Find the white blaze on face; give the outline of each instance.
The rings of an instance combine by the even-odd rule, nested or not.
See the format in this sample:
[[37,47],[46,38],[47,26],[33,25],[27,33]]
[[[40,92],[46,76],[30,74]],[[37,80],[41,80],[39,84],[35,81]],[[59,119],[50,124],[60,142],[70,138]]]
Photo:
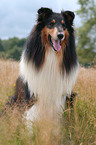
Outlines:
[[[57,30],[56,26],[52,37],[52,41],[54,49],[58,52],[60,51],[61,47],[61,41],[63,41],[65,39],[65,35],[64,34],[63,32],[58,32],[58,28]],[[64,35],[64,37],[60,40],[59,38],[58,40],[58,36],[59,34],[63,34]]]

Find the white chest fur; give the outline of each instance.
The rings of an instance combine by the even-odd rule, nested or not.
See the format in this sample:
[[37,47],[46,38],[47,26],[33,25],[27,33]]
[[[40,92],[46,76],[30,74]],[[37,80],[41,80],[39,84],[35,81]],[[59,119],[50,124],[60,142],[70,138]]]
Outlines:
[[55,108],[53,110],[57,108],[58,110],[62,102],[62,95],[65,95],[71,92],[72,88],[72,87],[74,84],[77,76],[78,70],[78,65],[73,68],[70,73],[68,77],[65,72],[64,77],[61,73],[60,75],[59,64],[56,54],[51,50],[50,50],[47,55],[45,63],[41,70],[38,73],[32,63],[33,62],[27,63],[26,60],[24,58],[23,54],[21,59],[20,68],[20,76],[23,78],[24,82],[28,81],[28,86],[31,93],[33,93],[38,94],[39,98],[39,111],[41,107],[42,108],[45,110],[44,106],[45,106],[47,111],[48,110],[51,108]]

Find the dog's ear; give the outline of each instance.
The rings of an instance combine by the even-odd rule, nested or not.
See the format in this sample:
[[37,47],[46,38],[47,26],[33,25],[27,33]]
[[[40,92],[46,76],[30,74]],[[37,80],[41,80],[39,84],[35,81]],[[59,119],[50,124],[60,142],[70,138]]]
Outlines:
[[38,20],[39,22],[43,21],[52,15],[53,11],[51,9],[47,8],[45,8],[41,7],[38,11]]
[[74,21],[75,16],[74,12],[70,11],[62,11],[61,13],[63,16],[65,20],[66,18],[71,26],[73,23],[73,19]]

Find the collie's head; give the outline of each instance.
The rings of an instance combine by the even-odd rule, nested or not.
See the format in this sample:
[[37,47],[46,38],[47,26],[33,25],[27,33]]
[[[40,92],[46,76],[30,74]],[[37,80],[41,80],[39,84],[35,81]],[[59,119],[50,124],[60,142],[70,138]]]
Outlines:
[[55,13],[53,13],[51,9],[46,8],[42,8],[38,10],[38,24],[41,25],[42,25],[41,36],[42,36],[41,39],[43,44],[49,46],[47,45],[51,46],[51,47],[54,51],[58,52],[62,49],[64,49],[64,46],[68,44],[68,37],[70,32],[68,32],[68,27],[71,27],[69,28],[72,32],[72,26],[71,28],[73,21],[74,17],[75,17],[74,13],[69,11],[61,12],[61,14]]
[[69,72],[72,66],[77,64],[77,58],[75,46],[74,36],[73,21],[75,16],[73,12],[69,11],[63,11],[60,13],[54,13],[51,9],[47,8],[40,8],[38,11],[38,16],[37,23],[34,27],[31,33],[26,42],[25,48],[25,52],[26,58],[28,61],[32,61],[38,69],[41,67],[45,60],[45,57],[48,51],[51,49],[58,55],[60,56],[62,60],[61,63],[62,70],[66,69],[66,72]]

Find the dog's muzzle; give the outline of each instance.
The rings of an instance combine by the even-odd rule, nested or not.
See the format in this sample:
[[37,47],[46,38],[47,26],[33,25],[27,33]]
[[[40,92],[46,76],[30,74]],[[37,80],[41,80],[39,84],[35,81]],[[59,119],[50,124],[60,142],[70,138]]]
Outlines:
[[55,51],[59,52],[61,49],[61,40],[62,42],[65,38],[64,33],[62,32],[58,32],[57,37],[57,39],[53,39],[53,41],[51,35],[49,33],[48,38],[49,42],[53,49]]
[[58,39],[61,40],[63,39],[64,41],[64,33],[60,32],[57,34]]

